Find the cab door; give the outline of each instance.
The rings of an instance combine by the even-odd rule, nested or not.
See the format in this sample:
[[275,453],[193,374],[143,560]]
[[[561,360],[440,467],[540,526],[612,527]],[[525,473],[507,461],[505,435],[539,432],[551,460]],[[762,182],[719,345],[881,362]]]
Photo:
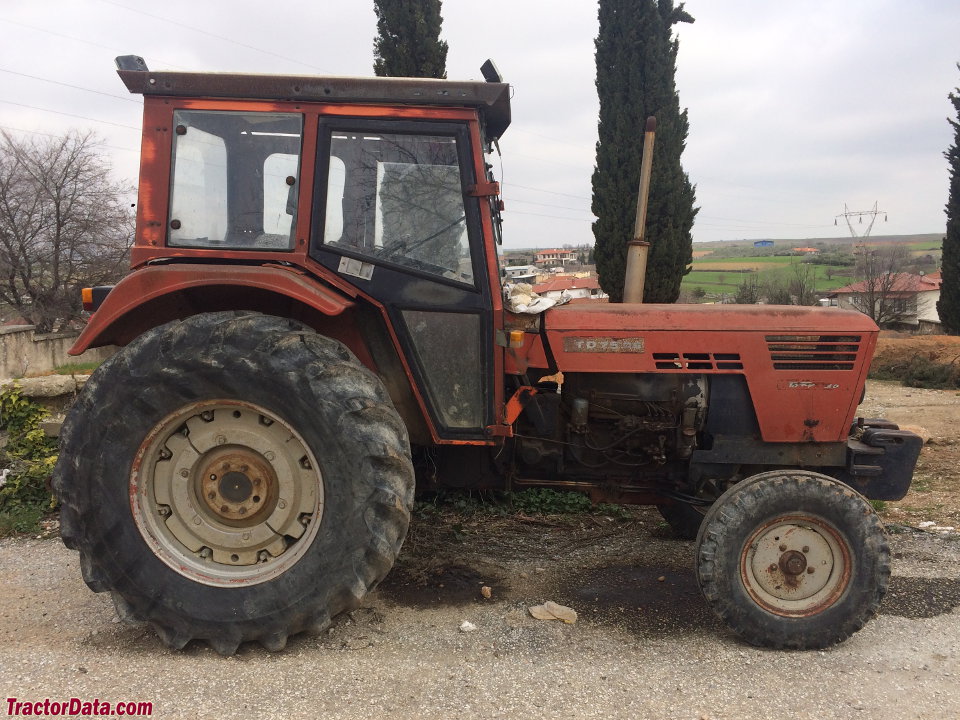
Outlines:
[[317,175],[311,256],[384,305],[440,437],[450,439],[486,439],[485,429],[493,420],[493,353],[492,304],[482,243],[479,201],[468,192],[475,182],[467,123],[321,118],[319,125]]

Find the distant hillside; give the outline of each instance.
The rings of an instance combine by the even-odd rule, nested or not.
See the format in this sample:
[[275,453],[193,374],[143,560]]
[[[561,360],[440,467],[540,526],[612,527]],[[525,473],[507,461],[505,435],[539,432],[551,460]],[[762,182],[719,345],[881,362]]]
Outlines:
[[[902,268],[909,272],[931,272],[939,267],[943,235],[936,233],[922,234],[860,238],[844,237],[820,239],[776,239],[771,244],[756,248],[754,240],[705,242],[694,244],[692,269],[682,280],[682,289],[692,297],[712,301],[722,300],[736,293],[742,283],[748,282],[770,287],[789,287],[803,267],[815,291],[821,293],[847,285],[854,279],[855,251],[857,245],[879,246],[896,244],[908,247],[910,259]],[[793,248],[812,248],[820,252],[793,252]]]
[[[864,242],[868,244],[899,243],[915,244],[920,243],[935,243],[939,244],[942,240],[944,233],[926,233],[910,235],[883,235],[871,236],[867,238],[844,236],[833,238],[817,238],[771,239],[776,249],[784,249],[801,246],[805,247],[810,246],[817,247],[821,245],[848,246]],[[694,250],[714,250],[721,247],[751,247],[760,240],[726,240],[694,243]]]

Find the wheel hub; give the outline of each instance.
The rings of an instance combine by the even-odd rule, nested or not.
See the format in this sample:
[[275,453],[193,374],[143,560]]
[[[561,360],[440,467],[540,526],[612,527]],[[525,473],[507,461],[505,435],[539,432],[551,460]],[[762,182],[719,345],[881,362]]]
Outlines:
[[800,575],[808,568],[806,556],[801,552],[795,550],[791,550],[782,554],[779,561],[778,566],[780,570],[786,578],[784,579]]
[[755,531],[747,541],[741,554],[741,576],[745,589],[757,603],[769,611],[779,615],[797,617],[815,614],[831,604],[841,595],[849,583],[851,562],[847,543],[831,525],[813,515],[775,519]]
[[162,420],[144,440],[131,474],[131,505],[137,526],[158,557],[177,572],[203,584],[232,586],[268,581],[286,570],[305,553],[317,532],[323,509],[323,485],[316,461],[301,437],[279,417],[261,407],[236,401],[214,400],[188,406]]
[[206,509],[214,518],[229,524],[255,525],[274,509],[277,499],[277,475],[268,461],[261,454],[245,449],[232,447],[222,451],[214,451],[197,473],[200,484],[198,495],[202,498]]

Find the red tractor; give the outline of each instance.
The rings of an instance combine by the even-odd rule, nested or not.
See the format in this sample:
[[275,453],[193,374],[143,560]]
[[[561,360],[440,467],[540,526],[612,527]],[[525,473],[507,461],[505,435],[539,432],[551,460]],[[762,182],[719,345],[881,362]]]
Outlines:
[[[117,60],[122,81],[145,99],[137,224],[131,271],[117,286],[84,291],[93,316],[71,352],[114,343],[124,347],[95,372],[63,425],[54,485],[62,506],[62,539],[80,552],[83,578],[94,591],[110,591],[121,618],[147,622],[175,649],[199,638],[226,655],[248,640],[279,651],[292,633],[323,630],[338,613],[353,608],[389,572],[407,532],[416,484],[465,488],[549,487],[582,491],[597,500],[656,505],[678,534],[696,538],[696,574],[707,603],[748,642],[774,647],[815,648],[842,641],[873,616],[888,584],[890,556],[883,529],[867,499],[900,499],[908,489],[922,440],[886,421],[855,418],[878,330],[864,314],[819,308],[585,303],[554,307],[538,315],[513,314],[505,307],[497,249],[500,238],[499,188],[484,157],[510,124],[509,86],[505,83],[156,72],[131,55]],[[564,382],[542,381],[560,371]]]

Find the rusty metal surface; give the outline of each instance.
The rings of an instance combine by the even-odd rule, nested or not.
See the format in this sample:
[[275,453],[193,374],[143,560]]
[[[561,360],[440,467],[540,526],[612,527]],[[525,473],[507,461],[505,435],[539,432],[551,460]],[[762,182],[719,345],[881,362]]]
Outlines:
[[500,137],[510,124],[510,86],[505,83],[441,80],[426,78],[373,78],[221,73],[165,72],[119,70],[118,74],[130,93],[183,97],[276,100],[335,103],[394,104],[423,106],[468,107],[480,108],[485,116],[487,132],[490,137]]
[[[769,306],[723,306],[596,303],[554,307],[544,313],[545,334],[558,369],[565,373],[676,373],[744,376],[763,440],[776,443],[811,442],[845,442],[861,395],[879,329],[865,314],[817,308]],[[800,360],[785,364],[771,356],[770,343],[788,335],[811,350]],[[636,341],[642,340],[644,352],[610,351],[612,342]],[[836,347],[843,347],[843,358],[836,358]],[[856,343],[836,338],[857,337]],[[823,352],[816,352],[819,345],[830,346]]]
[[[110,293],[69,352],[76,355],[91,347],[113,343],[122,344],[140,332],[168,320],[216,308],[208,307],[191,308],[184,295],[186,291],[201,289],[213,290],[231,288],[266,291],[304,304],[326,315],[338,315],[354,303],[299,273],[276,266],[202,265],[177,264],[148,266],[126,276]],[[149,302],[166,300],[164,307],[171,317],[144,316],[143,309]]]
[[785,617],[809,617],[823,612],[832,606],[845,592],[850,582],[852,571],[852,558],[848,543],[834,527],[818,517],[802,514],[779,517],[758,528],[744,544],[740,560],[740,572],[744,588],[755,602],[769,612]]

